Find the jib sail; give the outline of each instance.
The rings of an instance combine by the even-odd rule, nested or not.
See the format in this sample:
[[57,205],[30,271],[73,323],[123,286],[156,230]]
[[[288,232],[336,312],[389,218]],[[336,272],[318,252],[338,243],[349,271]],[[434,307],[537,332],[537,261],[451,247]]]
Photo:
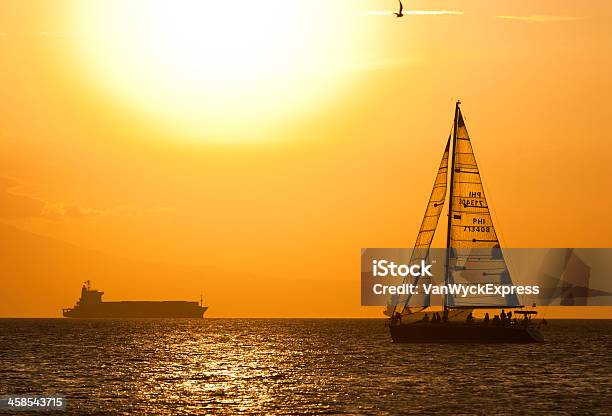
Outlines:
[[[427,261],[429,255],[429,251],[444,205],[447,192],[448,171],[450,144],[450,137],[449,137],[434,183],[433,187],[416,241],[411,256],[409,264],[418,264],[423,260]],[[403,313],[409,313],[411,308],[421,308],[429,306],[430,302],[429,296],[422,293],[417,295],[406,295],[398,300],[395,300],[391,306],[396,305],[400,305],[399,311]],[[429,277],[420,277],[406,283],[421,284],[431,283]]]

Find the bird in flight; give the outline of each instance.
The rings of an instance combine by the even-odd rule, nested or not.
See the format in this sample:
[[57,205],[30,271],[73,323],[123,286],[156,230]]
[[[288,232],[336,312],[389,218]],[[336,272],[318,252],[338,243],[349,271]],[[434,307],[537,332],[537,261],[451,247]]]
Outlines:
[[399,0],[399,6],[400,4],[399,12],[394,13],[397,18],[400,18],[404,16],[403,11],[403,5],[401,1],[402,0]]

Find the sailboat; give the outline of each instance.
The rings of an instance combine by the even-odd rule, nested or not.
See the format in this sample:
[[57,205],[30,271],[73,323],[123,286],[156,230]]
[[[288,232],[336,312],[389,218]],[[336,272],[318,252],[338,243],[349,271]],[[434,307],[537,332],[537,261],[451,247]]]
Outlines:
[[[512,285],[512,279],[506,263],[492,219],[472,145],[460,107],[461,103],[457,100],[452,131],[445,148],[432,191],[409,264],[416,264],[429,259],[432,241],[446,202],[448,206],[444,283]],[[513,293],[503,297],[482,295],[459,297],[444,293],[442,315],[432,310],[430,297],[422,295],[408,295],[389,304],[385,313],[390,317],[388,324],[393,342],[431,343],[519,343],[540,342],[544,339],[533,318],[537,312],[530,310],[525,310],[517,295]],[[497,316],[493,319],[476,321],[471,313],[476,309],[499,310],[501,319]],[[423,277],[415,277],[412,285],[423,284]],[[508,317],[513,310],[515,319]],[[434,318],[430,320],[427,311]]]

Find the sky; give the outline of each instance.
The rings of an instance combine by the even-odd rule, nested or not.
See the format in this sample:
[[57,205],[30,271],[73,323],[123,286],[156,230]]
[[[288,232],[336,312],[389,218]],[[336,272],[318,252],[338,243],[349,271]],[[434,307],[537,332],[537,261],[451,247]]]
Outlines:
[[[95,270],[95,283],[111,298],[197,297],[207,291],[211,316],[381,316],[381,310],[359,307],[359,254],[362,247],[411,247],[414,241],[452,122],[454,103],[459,98],[483,177],[495,224],[504,247],[612,247],[611,144],[608,125],[612,111],[612,36],[612,4],[608,1],[439,0],[405,1],[406,17],[396,20],[394,0],[268,0],[231,7],[224,2],[3,0],[0,4],[0,214],[5,247],[19,247],[31,256],[12,255],[3,271],[11,288],[2,295],[18,313],[5,306],[0,315],[53,316],[76,300],[83,276],[69,270]],[[95,255],[85,264],[80,250],[146,264],[150,275],[114,268],[112,274],[97,269]],[[47,278],[25,264],[39,261],[53,244],[67,243]],[[334,281],[336,294],[318,303],[300,296],[300,289]],[[271,299],[295,288],[298,306],[262,301],[264,294],[249,297],[247,287],[265,288]],[[26,295],[28,278],[48,288],[46,300]],[[206,277],[181,280],[180,274],[197,269],[207,270]],[[170,271],[158,275],[150,264],[162,264]],[[214,286],[230,278],[232,286]]]

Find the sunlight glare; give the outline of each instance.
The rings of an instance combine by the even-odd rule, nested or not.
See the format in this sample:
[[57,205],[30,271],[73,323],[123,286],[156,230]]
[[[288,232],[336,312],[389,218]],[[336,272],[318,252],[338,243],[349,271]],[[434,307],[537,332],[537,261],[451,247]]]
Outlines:
[[287,121],[317,107],[337,94],[347,79],[346,70],[351,64],[351,46],[356,40],[348,18],[342,18],[342,3],[317,0],[266,0],[254,2],[194,1],[138,0],[108,1],[80,2],[75,17],[79,25],[78,54],[93,75],[96,82],[105,86],[114,97],[148,118],[163,122],[170,132],[206,140],[225,140],[249,140],[245,129],[256,130],[262,126]]

